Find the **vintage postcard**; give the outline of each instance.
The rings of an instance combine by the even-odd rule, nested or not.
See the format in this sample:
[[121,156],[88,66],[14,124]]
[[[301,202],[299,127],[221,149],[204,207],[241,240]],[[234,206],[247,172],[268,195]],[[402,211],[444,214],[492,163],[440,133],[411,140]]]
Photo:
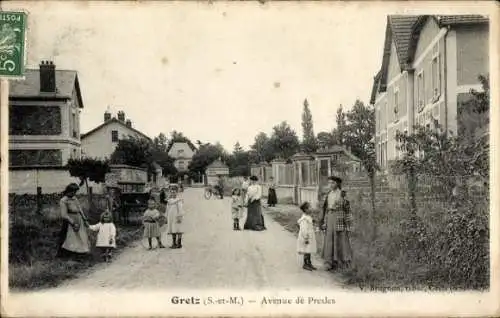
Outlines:
[[2,1],[0,14],[2,270],[2,316],[494,316],[500,314],[499,271],[498,158],[494,151],[498,141],[499,65],[499,5],[494,2],[449,2],[207,1]]

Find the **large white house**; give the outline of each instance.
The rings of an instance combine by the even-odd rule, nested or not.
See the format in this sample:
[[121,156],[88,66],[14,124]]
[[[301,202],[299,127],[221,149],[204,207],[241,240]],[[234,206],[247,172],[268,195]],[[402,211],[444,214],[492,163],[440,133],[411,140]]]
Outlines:
[[149,140],[152,140],[143,133],[132,127],[132,122],[125,119],[125,113],[121,111],[117,113],[117,118],[112,116],[107,110],[104,114],[104,122],[95,128],[81,136],[82,152],[82,156],[103,159],[109,159],[116,148],[120,139],[124,139],[129,137],[142,138]]
[[11,81],[9,97],[9,192],[18,193],[36,193],[38,186],[44,193],[61,192],[69,182],[74,182],[76,178],[71,178],[64,166],[70,157],[80,158],[80,111],[84,106],[77,72],[73,70],[58,70],[52,61],[43,61],[37,69],[26,69],[24,81]]
[[489,18],[476,15],[435,16],[431,15],[414,16],[402,15],[390,15],[387,19],[383,58],[381,68],[375,77],[372,90],[371,103],[375,107],[376,119],[376,134],[375,138],[377,161],[383,169],[389,169],[390,162],[402,156],[396,138],[397,131],[412,133],[413,125],[432,125],[437,122],[444,130],[456,132],[458,128],[457,117],[459,104],[471,98],[469,93],[471,89],[482,90],[478,75],[488,76],[489,68]]
[[174,165],[179,172],[184,172],[188,171],[188,167],[190,162],[191,162],[193,157],[196,152],[196,147],[192,143],[188,142],[172,142],[168,150],[168,155],[175,159]]

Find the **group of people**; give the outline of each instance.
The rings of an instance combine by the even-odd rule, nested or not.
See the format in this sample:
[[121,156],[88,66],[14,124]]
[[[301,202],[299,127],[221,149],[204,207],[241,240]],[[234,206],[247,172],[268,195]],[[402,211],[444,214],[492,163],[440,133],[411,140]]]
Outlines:
[[240,230],[240,220],[243,215],[243,209],[247,207],[246,219],[243,228],[245,230],[261,231],[266,230],[265,224],[262,212],[262,206],[261,202],[262,196],[262,189],[258,182],[258,178],[255,176],[251,176],[249,181],[247,177],[245,177],[241,187],[233,189],[232,194],[232,204],[231,206],[233,222],[233,230]]
[[[80,204],[76,195],[80,185],[71,182],[66,188],[60,201],[60,215],[62,219],[62,226],[59,235],[57,257],[64,258],[81,259],[90,254],[90,242],[88,230],[97,232],[97,237],[95,243],[96,247],[101,250],[102,256],[105,261],[109,261],[112,255],[112,251],[116,246],[116,239],[117,231],[113,221],[113,216],[108,203],[106,209],[100,216],[100,222],[91,225]],[[182,199],[177,196],[178,188],[171,187],[168,192],[164,188],[160,194],[160,203],[158,207],[155,199],[151,196],[148,201],[148,206],[142,217],[142,221],[144,228],[143,236],[148,239],[149,247],[147,249],[152,250],[152,241],[155,237],[159,247],[164,248],[161,238],[162,231],[165,231],[172,236],[172,249],[182,248],[183,221],[184,211],[182,203]]]
[[82,258],[90,253],[90,242],[87,230],[97,231],[96,247],[100,249],[103,257],[105,261],[109,261],[111,257],[111,252],[116,246],[116,228],[113,222],[113,215],[107,208],[100,216],[100,222],[92,225],[89,222],[76,196],[79,186],[75,183],[71,183],[65,188],[60,204],[61,217],[63,221],[61,230],[59,234],[59,240],[57,256],[63,258],[71,257]]
[[[329,187],[325,198],[322,204],[318,222],[320,228],[324,233],[322,256],[327,266],[327,271],[333,271],[340,269],[348,268],[352,260],[352,251],[350,241],[350,233],[352,230],[352,216],[350,208],[350,203],[346,198],[346,192],[341,190],[342,186],[342,180],[337,177],[333,176],[329,178]],[[300,230],[298,235],[297,248],[298,253],[303,255],[303,269],[312,271],[317,269],[313,266],[310,255],[316,253],[317,246],[316,241],[316,233],[312,216],[313,211],[309,202],[304,202],[300,207],[303,213],[298,222]]]
[[[96,247],[101,249],[103,258],[108,262],[111,257],[111,252],[116,246],[116,228],[113,222],[113,214],[107,209],[103,212],[98,223],[91,225],[83,211],[76,196],[79,186],[74,183],[67,186],[60,201],[61,215],[63,222],[59,237],[58,257],[65,257],[73,255],[82,256],[90,253],[90,242],[87,230],[97,231]],[[321,203],[321,210],[317,221],[324,234],[322,256],[326,263],[329,271],[349,267],[352,260],[352,252],[350,240],[350,234],[352,230],[352,216],[350,208],[350,203],[346,198],[346,192],[342,190],[342,179],[332,176],[329,180],[329,187],[325,198]],[[160,194],[159,206],[153,196],[149,199],[148,206],[143,215],[144,237],[148,239],[148,249],[153,250],[152,243],[153,239],[157,240],[159,248],[165,248],[161,239],[161,232],[165,231],[172,236],[172,249],[182,248],[182,236],[184,232],[183,221],[185,213],[183,207],[183,200],[178,197],[178,189],[172,186],[168,191],[164,188]],[[258,183],[257,176],[252,176],[249,181],[246,177],[241,187],[232,190],[232,202],[231,206],[233,223],[233,230],[241,230],[240,221],[243,216],[243,208],[247,209],[246,218],[243,228],[245,230],[262,231],[266,229],[262,211],[262,188]],[[304,202],[300,207],[303,213],[298,221],[299,229],[297,244],[297,252],[303,256],[303,269],[308,270],[316,270],[311,261],[311,255],[315,253],[317,249],[315,223],[312,216],[313,210],[309,202]],[[274,187],[269,190],[274,193],[270,206],[274,206],[276,202],[275,191]]]
[[182,248],[182,236],[184,232],[183,222],[185,213],[183,207],[183,200],[178,197],[179,188],[171,187],[168,190],[164,188],[160,193],[160,201],[159,210],[154,198],[151,196],[148,202],[148,207],[143,214],[144,238],[147,238],[148,242],[148,250],[153,250],[152,242],[153,238],[156,238],[159,248],[165,248],[162,242],[161,237],[162,231],[165,231],[172,236],[172,242],[171,249],[178,249]]

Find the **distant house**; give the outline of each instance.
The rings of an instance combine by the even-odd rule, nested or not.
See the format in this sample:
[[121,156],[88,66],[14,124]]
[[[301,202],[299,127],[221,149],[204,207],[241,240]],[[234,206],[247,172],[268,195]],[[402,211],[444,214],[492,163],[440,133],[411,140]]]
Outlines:
[[217,159],[209,165],[207,166],[206,171],[207,180],[207,184],[214,185],[216,184],[219,177],[220,176],[224,177],[228,177],[229,175],[229,167],[225,164],[219,159]]
[[81,154],[80,127],[80,111],[84,107],[78,75],[75,70],[56,70],[56,66],[50,61],[42,61],[38,69],[26,69],[24,80],[11,82],[9,97],[9,166],[10,192],[23,193],[36,193],[37,187],[42,187],[43,192],[60,192],[69,181],[74,181],[64,167],[69,158],[79,158]]
[[185,141],[187,142],[172,142],[168,149],[168,155],[174,159],[174,165],[178,171],[182,173],[188,171],[188,167],[197,149],[191,142]]
[[143,133],[132,127],[132,122],[128,119],[125,118],[125,113],[121,111],[117,113],[117,118],[112,116],[110,112],[106,111],[104,114],[104,119],[103,123],[81,136],[82,148],[82,155],[88,157],[103,159],[107,158],[109,159],[116,148],[120,139],[124,139],[129,137],[142,138],[151,141],[149,137]]
[[412,133],[414,124],[429,125],[440,124],[444,130],[457,132],[457,109],[459,104],[470,97],[470,89],[483,90],[478,80],[478,75],[487,75],[489,71],[489,19],[483,16],[471,15],[441,16],[424,15],[420,16],[392,15],[387,18],[383,57],[381,68],[374,78],[370,103],[375,106],[376,120],[376,135],[375,139],[377,162],[383,169],[387,169],[391,161],[400,157],[401,153],[398,149],[398,143],[395,138],[397,131]]

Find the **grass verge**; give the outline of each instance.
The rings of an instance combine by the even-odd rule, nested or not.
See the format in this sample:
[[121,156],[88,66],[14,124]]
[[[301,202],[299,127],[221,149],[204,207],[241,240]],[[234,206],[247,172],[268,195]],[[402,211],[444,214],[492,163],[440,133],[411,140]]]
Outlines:
[[[50,215],[37,215],[32,208],[18,208],[14,211],[10,211],[9,244],[9,287],[13,290],[30,290],[57,286],[65,280],[73,278],[83,271],[97,264],[102,262],[99,252],[94,246],[97,233],[89,232],[89,236],[92,246],[90,255],[84,259],[77,261],[59,259],[55,257],[57,250],[57,236],[61,226],[61,221]],[[113,256],[115,256],[132,242],[138,240],[143,233],[138,225],[124,226],[117,225],[117,248]],[[98,213],[90,215],[91,223],[95,223]]]
[[[354,229],[351,235],[351,243],[353,251],[353,267],[340,273],[346,284],[365,290],[381,291],[410,290],[486,290],[489,286],[488,204],[484,202],[466,202],[458,209],[434,205],[430,202],[418,211],[418,215],[413,218],[406,207],[396,208],[385,204],[377,205],[375,219],[375,232],[370,216],[370,203],[352,200],[351,204],[354,220]],[[265,208],[266,213],[290,232],[296,234],[299,230],[297,222],[301,215],[300,208],[292,205],[278,205],[274,208]],[[317,213],[312,216],[317,221]]]

